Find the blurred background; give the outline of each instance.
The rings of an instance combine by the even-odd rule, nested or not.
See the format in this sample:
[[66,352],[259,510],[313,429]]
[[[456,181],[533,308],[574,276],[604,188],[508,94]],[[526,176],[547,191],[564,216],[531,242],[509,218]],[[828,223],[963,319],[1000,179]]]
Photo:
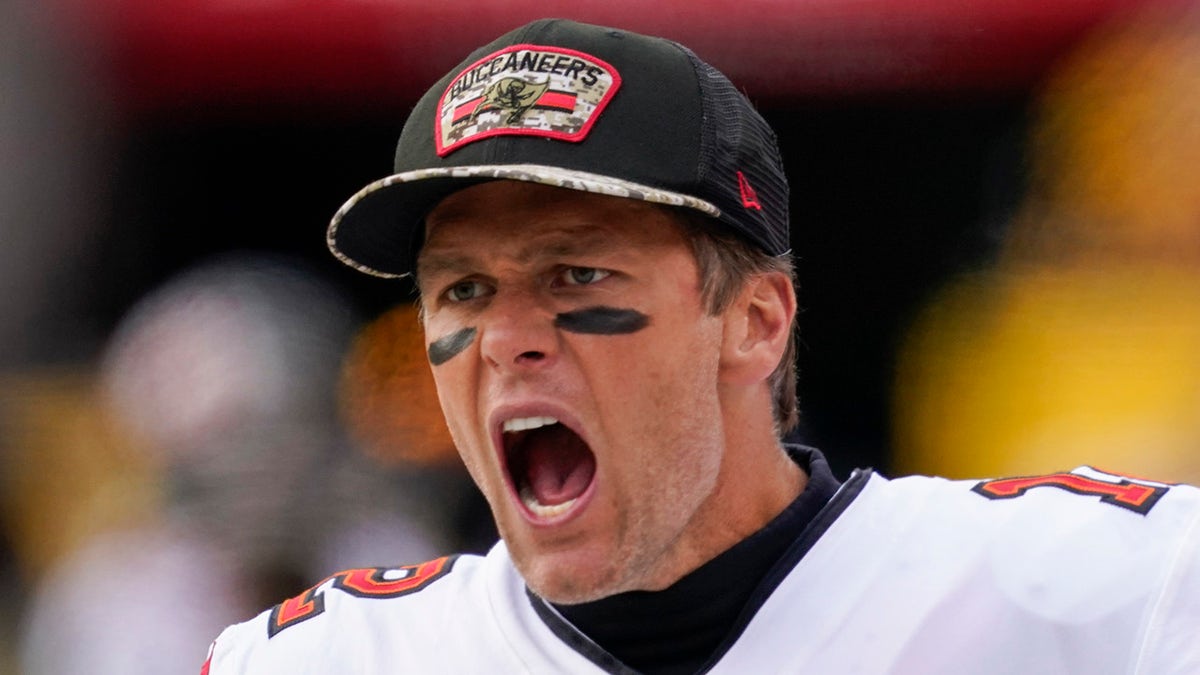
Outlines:
[[793,239],[801,288],[800,438],[824,449],[841,478],[855,467],[967,477],[1047,472],[1086,463],[1169,481],[1200,481],[1200,55],[1200,14],[1183,0],[892,0],[584,2],[352,0],[8,0],[0,5],[0,589],[0,674],[195,673],[215,633],[343,568],[416,562],[453,550],[485,550],[495,537],[484,505],[460,470],[437,409],[406,282],[366,278],[337,263],[324,247],[324,230],[335,209],[363,184],[388,174],[395,140],[416,97],[476,46],[534,17],[556,15],[663,35],[687,44],[739,84],[778,131],[792,186]]

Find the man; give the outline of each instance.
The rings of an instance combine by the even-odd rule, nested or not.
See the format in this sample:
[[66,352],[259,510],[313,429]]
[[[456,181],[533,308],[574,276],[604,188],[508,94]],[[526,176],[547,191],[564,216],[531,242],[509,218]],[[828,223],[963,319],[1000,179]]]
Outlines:
[[479,49],[426,93],[400,135],[394,175],[363,188],[335,217],[328,234],[334,255],[367,274],[416,277],[429,356],[443,412],[466,466],[488,500],[503,540],[485,556],[448,557],[418,565],[345,571],[218,637],[206,667],[211,674],[252,673],[528,672],[1113,673],[1200,673],[1200,492],[1191,487],[1128,479],[1089,469],[1043,477],[965,482],[915,477],[892,481],[861,470],[839,485],[818,451],[779,442],[796,421],[791,345],[796,304],[790,273],[786,183],[771,130],[729,81],[686,49],[666,40],[551,19],[526,25]]

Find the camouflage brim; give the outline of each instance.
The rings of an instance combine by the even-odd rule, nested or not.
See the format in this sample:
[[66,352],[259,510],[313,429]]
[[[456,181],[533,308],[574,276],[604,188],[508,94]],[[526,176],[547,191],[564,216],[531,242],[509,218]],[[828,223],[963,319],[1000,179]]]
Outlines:
[[440,200],[452,192],[475,183],[496,179],[515,180],[693,209],[715,218],[721,215],[720,209],[712,203],[693,196],[652,187],[616,178],[571,169],[531,164],[508,164],[419,169],[392,175],[369,184],[352,196],[335,214],[327,230],[327,245],[336,258],[360,272],[383,278],[401,278],[412,274],[423,231],[423,218]]

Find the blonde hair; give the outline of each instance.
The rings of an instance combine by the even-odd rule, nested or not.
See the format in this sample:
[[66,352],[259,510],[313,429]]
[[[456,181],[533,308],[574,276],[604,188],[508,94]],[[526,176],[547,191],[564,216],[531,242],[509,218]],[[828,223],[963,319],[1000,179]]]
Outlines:
[[[702,298],[710,315],[724,310],[735,297],[746,281],[753,276],[770,273],[784,274],[795,284],[794,264],[790,253],[777,256],[769,255],[738,237],[719,229],[718,221],[697,212],[680,209],[674,211],[682,225],[699,269]],[[797,332],[794,324],[791,328],[785,353],[768,380],[773,399],[773,412],[777,436],[781,437],[794,430],[799,422],[797,395],[796,349]]]

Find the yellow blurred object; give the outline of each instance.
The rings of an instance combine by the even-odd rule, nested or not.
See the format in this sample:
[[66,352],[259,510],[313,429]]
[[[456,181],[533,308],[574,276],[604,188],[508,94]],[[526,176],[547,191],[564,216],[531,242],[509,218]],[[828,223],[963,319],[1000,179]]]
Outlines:
[[131,526],[155,518],[162,508],[161,469],[148,461],[148,454],[137,449],[130,435],[108,415],[97,394],[93,376],[69,370],[6,375],[0,386],[0,414],[6,428],[2,470],[4,478],[2,497],[4,524],[10,533],[21,570],[32,580],[41,576],[55,561],[97,532]]
[[993,267],[954,280],[916,317],[899,351],[893,397],[893,466],[897,473],[930,473],[961,478],[1051,472],[1084,464],[1171,481],[1200,482],[1200,25],[1195,13],[1147,16],[1098,31],[1048,79],[1030,141],[1033,180]]
[[407,463],[425,465],[459,466],[458,456],[443,417],[426,354],[420,322],[414,305],[404,304],[389,310],[362,329],[352,345],[342,373],[339,406],[347,426],[370,456],[387,464]]
[[1052,255],[1103,255],[1113,257],[1149,257],[1161,260],[1200,260],[1200,18],[1200,10],[1187,14],[1156,14],[1120,22],[1085,41],[1048,79],[1039,103],[1039,115],[1030,138],[1031,191],[1009,237],[1008,256],[1024,258]]
[[969,278],[947,289],[917,322],[900,356],[893,422],[897,470],[902,473],[931,473],[960,478],[1049,472],[1086,464],[1168,480],[1197,482],[1200,473],[1200,271],[1138,266],[1093,268],[1083,267],[996,271]]

